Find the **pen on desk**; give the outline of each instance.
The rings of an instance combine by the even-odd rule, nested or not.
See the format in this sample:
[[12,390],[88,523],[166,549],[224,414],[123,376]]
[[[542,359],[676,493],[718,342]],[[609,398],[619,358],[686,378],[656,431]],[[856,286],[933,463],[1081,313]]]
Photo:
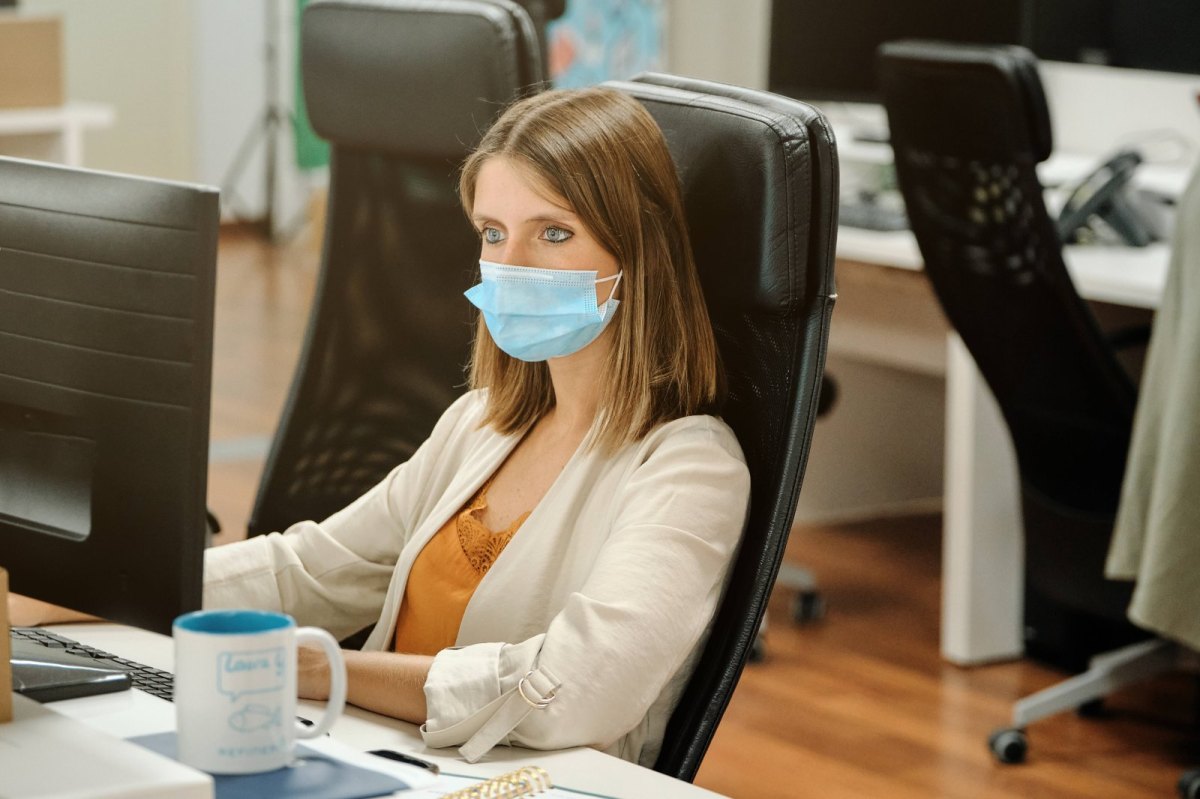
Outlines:
[[439,775],[440,771],[439,767],[435,764],[404,753],[393,750],[385,749],[378,749],[376,750],[369,750],[368,754],[371,754],[428,770],[434,775]]

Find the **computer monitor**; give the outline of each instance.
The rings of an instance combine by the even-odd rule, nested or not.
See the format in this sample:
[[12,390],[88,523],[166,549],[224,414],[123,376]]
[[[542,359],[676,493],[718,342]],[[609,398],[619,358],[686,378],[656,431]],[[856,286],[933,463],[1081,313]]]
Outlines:
[[9,571],[11,591],[150,630],[168,633],[173,617],[201,606],[218,203],[218,192],[211,188],[0,158],[0,565]]
[[801,0],[772,0],[768,83],[771,91],[807,101],[878,102],[876,49],[886,41],[911,38],[974,43],[1019,43],[1022,33],[1022,0]]
[[1026,0],[1027,45],[1040,59],[1086,63],[1116,67],[1200,74],[1200,4],[1192,0]]
[[773,91],[805,100],[878,103],[876,50],[881,43],[901,39],[919,39],[982,44],[1022,44],[1043,60],[1088,63],[1115,67],[1200,74],[1200,3],[1188,0],[837,0],[772,0],[768,86]]

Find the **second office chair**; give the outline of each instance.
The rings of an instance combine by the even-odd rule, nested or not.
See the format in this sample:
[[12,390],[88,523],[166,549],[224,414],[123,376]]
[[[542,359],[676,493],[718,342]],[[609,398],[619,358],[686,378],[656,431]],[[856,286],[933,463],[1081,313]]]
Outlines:
[[1104,570],[1131,433],[1137,391],[1068,275],[1055,225],[1047,213],[1035,167],[1051,153],[1050,117],[1033,55],[1020,47],[955,45],[924,42],[894,42],[881,48],[881,86],[889,119],[897,176],[929,278],[947,317],[970,352],[999,404],[1017,453],[1025,547],[1027,651],[1070,668],[1111,647],[1129,646],[1094,659],[1088,672],[1018,702],[1012,728],[1000,731],[990,742],[997,757],[1007,763],[1025,758],[1024,725],[1061,710],[1083,706],[1121,685],[1171,666],[1172,653],[1124,619],[1131,595],[1131,584],[1106,580]]

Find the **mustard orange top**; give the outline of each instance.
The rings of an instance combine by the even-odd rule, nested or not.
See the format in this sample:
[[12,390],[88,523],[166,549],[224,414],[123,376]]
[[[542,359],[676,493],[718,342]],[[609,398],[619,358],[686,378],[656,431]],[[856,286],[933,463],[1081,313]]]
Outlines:
[[415,560],[409,575],[397,619],[393,648],[398,652],[431,655],[454,645],[466,606],[483,577],[528,515],[529,510],[512,522],[506,530],[493,533],[479,519],[487,505],[487,492],[493,480],[489,479],[458,513],[451,517],[425,546]]

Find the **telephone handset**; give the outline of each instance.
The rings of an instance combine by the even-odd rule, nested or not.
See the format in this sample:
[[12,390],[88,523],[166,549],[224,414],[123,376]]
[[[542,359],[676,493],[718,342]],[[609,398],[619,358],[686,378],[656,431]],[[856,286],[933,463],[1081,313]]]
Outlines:
[[1098,216],[1129,246],[1143,247],[1155,240],[1154,232],[1130,197],[1130,180],[1136,168],[1142,161],[1141,155],[1132,149],[1123,149],[1114,155],[1080,182],[1071,193],[1059,214],[1057,222],[1059,237],[1063,243],[1079,242],[1078,231],[1089,227],[1092,216]]

